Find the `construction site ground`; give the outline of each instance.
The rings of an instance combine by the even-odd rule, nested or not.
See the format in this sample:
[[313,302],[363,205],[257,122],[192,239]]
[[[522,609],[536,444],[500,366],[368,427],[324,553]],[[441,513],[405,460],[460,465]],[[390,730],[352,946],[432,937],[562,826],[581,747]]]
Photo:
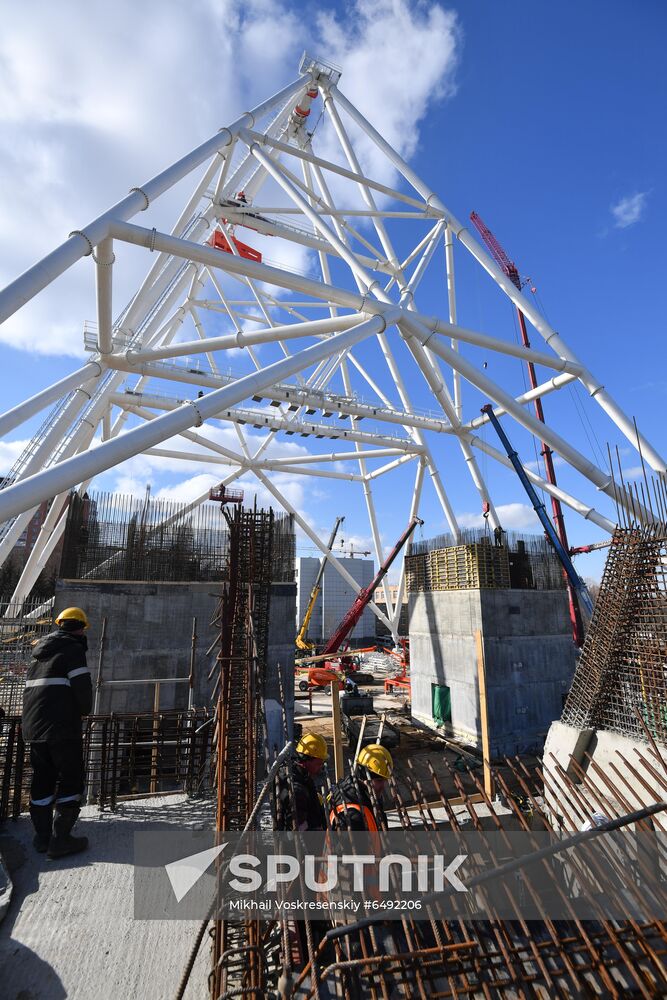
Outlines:
[[[83,854],[53,862],[32,849],[33,828],[26,813],[0,830],[0,850],[11,873],[14,893],[6,916],[0,927],[0,995],[8,1000],[62,1000],[66,997],[81,1000],[117,1000],[122,997],[163,1000],[174,995],[198,930],[197,922],[133,919],[133,836],[136,831],[175,825],[210,828],[213,820],[212,803],[179,795],[155,797],[121,803],[115,813],[100,813],[96,806],[85,807],[74,833],[88,835],[91,847]],[[186,1000],[208,996],[207,979],[210,968],[210,950],[206,940],[202,945],[185,996]]]
[[[399,746],[391,751],[395,766],[394,775],[401,798],[408,803],[411,798],[410,783],[423,788],[427,800],[438,801],[430,769],[431,765],[444,794],[449,799],[457,799],[461,793],[459,782],[468,795],[479,793],[476,781],[483,784],[482,757],[480,753],[446,738],[411,719],[409,709],[409,700],[404,694],[384,695],[382,688],[377,685],[360,689],[374,695],[374,711],[381,716],[386,712],[386,720],[399,729],[400,739]],[[329,764],[333,775],[333,729],[331,713],[331,696],[321,691],[312,692],[312,703],[308,696],[297,692],[296,697],[295,719],[306,730],[322,734],[330,748]],[[515,790],[516,782],[510,769],[502,766],[502,761],[493,761],[495,771],[501,773],[511,788]],[[356,747],[351,747],[344,736],[344,756],[346,761],[354,756]],[[535,764],[536,758],[522,755],[522,761],[529,769]]]
[[[133,836],[136,831],[180,826],[209,829],[213,821],[212,801],[191,799],[179,794],[119,802],[116,812],[100,812],[96,806],[84,807],[76,832],[89,836],[91,848],[79,856],[52,862],[32,848],[33,829],[28,815],[7,822],[0,831],[0,849],[13,881],[13,894],[7,914],[0,926],[1,995],[12,1000],[47,1000],[131,997],[159,1000],[173,996],[197,932],[197,922],[155,920],[136,922],[133,912]],[[482,782],[481,758],[411,721],[405,695],[385,696],[377,685],[373,690],[375,711],[401,730],[400,745],[394,752],[396,788],[407,806],[411,799],[410,786],[423,789],[423,798],[432,801],[434,819],[447,819],[444,810],[439,809],[430,764],[446,798],[457,799],[463,788],[468,795],[479,791],[468,769]],[[297,692],[295,718],[309,731],[321,733],[332,747],[331,696],[318,691],[309,698]],[[201,947],[184,999],[206,996],[211,954],[206,941]],[[355,749],[344,740],[345,759],[352,759]]]

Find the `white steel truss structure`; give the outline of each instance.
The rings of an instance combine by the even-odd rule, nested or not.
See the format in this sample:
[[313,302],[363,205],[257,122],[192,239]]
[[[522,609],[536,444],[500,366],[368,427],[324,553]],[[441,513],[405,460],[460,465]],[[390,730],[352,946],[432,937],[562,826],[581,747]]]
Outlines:
[[[430,480],[453,537],[459,531],[446,480],[466,467],[492,527],[500,523],[477,456],[511,467],[507,456],[477,433],[489,417],[465,414],[461,384],[473,387],[509,418],[546,444],[604,495],[631,504],[608,470],[597,466],[553,428],[537,422],[527,403],[577,381],[654,470],[665,472],[665,462],[591,372],[436,195],[338,89],[339,70],[305,55],[296,81],[219,132],[69,238],[0,293],[0,323],[84,257],[92,257],[97,297],[97,325],[83,330],[89,362],[0,417],[0,436],[51,407],[48,417],[5,480],[0,495],[0,564],[4,561],[42,500],[54,500],[12,599],[26,597],[63,531],[69,490],[84,490],[95,476],[140,453],[223,467],[225,485],[251,472],[322,552],[327,548],[306,518],[291,505],[273,480],[276,472],[351,482],[363,493],[377,560],[384,558],[373,492],[394,468],[413,462],[414,484],[404,517],[418,513],[423,483]],[[541,351],[458,325],[454,245],[470,254],[545,340]],[[536,389],[514,396],[459,349],[464,344],[547,367],[550,378]],[[174,185],[203,166],[203,174],[170,233],[131,222]],[[114,321],[113,264],[126,243],[145,248],[151,267],[128,305]],[[309,253],[314,265],[306,276],[295,267],[268,263],[233,235],[241,228],[279,239]],[[416,294],[437,250],[445,250],[448,315],[423,315]],[[532,483],[607,532],[614,528],[609,518],[590,504],[528,470]],[[375,181],[362,169],[357,148],[360,137],[392,165],[397,181],[394,186]],[[329,139],[324,155],[316,154],[314,134],[307,129],[311,104],[321,100]],[[435,457],[442,434],[456,443],[463,465],[446,476]],[[292,457],[269,457],[273,441],[297,435],[313,449]],[[404,576],[395,605],[386,586],[387,616],[374,609],[396,635]],[[413,405],[414,371],[421,377],[431,411]],[[239,447],[219,445],[213,432],[221,426],[233,427]],[[399,227],[421,232],[406,254],[396,236]],[[243,372],[228,371],[229,352],[246,364]],[[356,592],[358,585],[331,553],[331,561]],[[361,349],[373,343],[377,361],[371,369]],[[250,427],[264,433],[259,445],[247,435]],[[208,498],[208,491],[193,501],[190,509]]]

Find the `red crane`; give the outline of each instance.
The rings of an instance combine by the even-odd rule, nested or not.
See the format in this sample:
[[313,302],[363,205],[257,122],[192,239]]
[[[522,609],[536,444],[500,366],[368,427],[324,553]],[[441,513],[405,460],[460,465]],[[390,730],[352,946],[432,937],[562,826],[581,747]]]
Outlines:
[[322,651],[322,655],[336,653],[349,634],[360,620],[364,610],[373,597],[375,591],[388,572],[390,567],[416,527],[425,523],[419,518],[414,516],[410,523],[377,573],[371,584],[359,592],[352,605],[338,626],[327,641]]
[[[520,292],[523,284],[518,270],[494,235],[479,216],[473,210],[470,217],[499,267],[509,278]],[[579,604],[575,591],[568,579],[567,587],[573,638],[576,645],[582,647],[584,640],[584,632]],[[567,536],[561,503],[556,497],[550,497],[554,522],[559,539],[565,551],[569,550]],[[547,482],[552,485],[557,485],[551,449],[545,442],[541,442],[541,453],[544,458]],[[517,307],[517,312],[523,346],[530,348],[525,319],[522,312]],[[526,361],[531,388],[535,389],[538,384],[533,361]],[[535,412],[538,420],[546,424],[541,398],[537,396],[534,401]]]

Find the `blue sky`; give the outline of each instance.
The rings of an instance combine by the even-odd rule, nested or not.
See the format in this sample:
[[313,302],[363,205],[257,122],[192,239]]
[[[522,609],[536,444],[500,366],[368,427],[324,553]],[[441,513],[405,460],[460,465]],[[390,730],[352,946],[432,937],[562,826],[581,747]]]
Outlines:
[[[307,24],[287,2],[211,5],[201,1],[186,25],[173,7],[161,5],[151,36],[129,21],[129,7],[121,6],[111,29],[101,36],[102,5],[94,3],[77,22],[48,10],[29,27],[13,12],[0,47],[0,80],[10,92],[0,111],[4,141],[0,276],[8,280],[85,222],[238,113],[291,79],[305,45],[343,65],[341,87],[373,120],[396,132],[414,167],[462,221],[474,208],[496,234],[524,276],[529,274],[546,317],[663,453],[667,444],[662,411],[667,400],[662,296],[665,274],[666,142],[662,125],[667,91],[663,50],[667,15],[661,3],[621,4],[496,4],[475,0],[459,4],[410,5],[373,0],[349,5],[321,4],[319,18]],[[95,316],[87,272],[79,264],[64,299],[44,300],[4,337],[4,405],[11,406],[75,367],[82,322]],[[546,417],[590,459],[619,443],[626,471],[637,470],[638,458],[582,390],[565,390],[545,400]],[[457,254],[460,324],[515,339],[513,310],[470,258]],[[359,487],[353,494],[321,481],[293,493],[318,531],[327,531],[336,514],[345,513],[347,535],[367,547],[368,532]],[[404,528],[413,466],[393,473],[391,489],[375,493],[386,545]],[[441,442],[448,488],[461,523],[473,523],[480,506],[455,445]],[[520,528],[531,525],[522,492],[512,476],[481,459],[497,499]],[[149,477],[154,490],[180,488],[184,472],[135,466],[128,474],[106,474],[106,488],[142,488]],[[424,285],[419,307],[425,313],[445,313],[445,286],[434,271]],[[523,389],[520,362],[503,363],[489,357],[488,373],[518,393]],[[444,530],[443,514],[427,488],[422,509],[425,536]],[[601,532],[572,514],[567,523],[573,544],[600,539]],[[600,498],[566,467],[556,467],[560,482],[596,503]],[[600,576],[603,555],[583,556],[577,567],[584,576]],[[211,39],[207,20],[214,5],[230,15]],[[7,467],[26,431],[18,429],[0,454]],[[536,460],[525,434],[514,437],[524,460]],[[184,68],[195,45],[201,52],[192,70]],[[405,56],[390,57],[397,38],[402,40]],[[387,113],[387,92],[400,107]],[[420,399],[421,382],[410,385]],[[532,330],[533,346],[543,347]]]

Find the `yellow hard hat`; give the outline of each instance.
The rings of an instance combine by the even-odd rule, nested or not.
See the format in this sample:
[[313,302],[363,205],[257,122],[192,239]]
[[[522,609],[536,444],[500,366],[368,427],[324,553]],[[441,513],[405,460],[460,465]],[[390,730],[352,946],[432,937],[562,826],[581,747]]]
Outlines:
[[296,753],[320,759],[326,761],[328,757],[328,750],[326,742],[321,735],[312,733],[303,734],[296,747]]
[[385,779],[389,779],[393,771],[393,761],[391,755],[388,750],[379,744],[371,744],[361,749],[358,758],[358,764],[378,776]]
[[77,621],[81,623],[84,628],[89,628],[89,623],[88,618],[83,610],[77,607],[70,607],[61,612],[56,619],[56,624],[59,625],[66,621]]

